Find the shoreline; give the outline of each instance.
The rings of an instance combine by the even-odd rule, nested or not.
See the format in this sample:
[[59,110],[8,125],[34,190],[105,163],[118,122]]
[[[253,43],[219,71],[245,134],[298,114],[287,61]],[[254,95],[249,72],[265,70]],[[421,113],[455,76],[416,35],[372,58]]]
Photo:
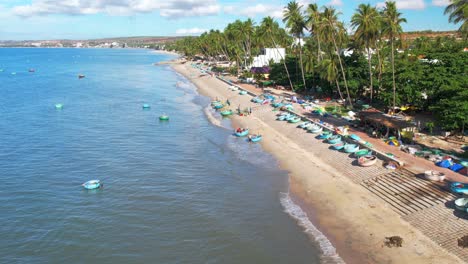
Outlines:
[[[168,63],[176,72],[181,74],[196,86],[200,94],[213,98],[229,99],[232,103],[233,108],[238,105],[244,107],[249,106],[253,108],[253,114],[248,117],[232,116],[232,126],[242,126],[251,128],[252,132],[259,132],[264,135],[264,139],[261,143],[264,150],[272,154],[279,162],[281,168],[289,172],[289,190],[291,200],[301,208],[308,215],[308,220],[324,234],[337,250],[338,255],[347,263],[463,263],[460,259],[447,252],[404,220],[384,203],[361,186],[354,183],[344,176],[345,172],[333,167],[323,160],[326,155],[336,155],[332,151],[317,153],[311,153],[306,146],[313,145],[309,137],[293,130],[295,126],[285,124],[274,121],[275,114],[269,106],[261,106],[250,103],[250,98],[228,90],[229,85],[213,77],[203,76],[188,63],[184,64],[175,61]],[[398,235],[404,238],[404,246],[399,248],[389,248],[384,246],[385,237],[388,237]]]

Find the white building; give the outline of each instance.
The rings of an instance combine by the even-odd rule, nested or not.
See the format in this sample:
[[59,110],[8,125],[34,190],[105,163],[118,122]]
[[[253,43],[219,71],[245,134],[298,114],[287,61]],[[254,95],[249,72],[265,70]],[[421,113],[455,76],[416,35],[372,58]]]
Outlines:
[[268,66],[271,60],[275,63],[279,63],[281,60],[285,58],[285,49],[283,48],[266,48],[262,50],[260,55],[253,58],[253,61],[250,67],[259,67]]

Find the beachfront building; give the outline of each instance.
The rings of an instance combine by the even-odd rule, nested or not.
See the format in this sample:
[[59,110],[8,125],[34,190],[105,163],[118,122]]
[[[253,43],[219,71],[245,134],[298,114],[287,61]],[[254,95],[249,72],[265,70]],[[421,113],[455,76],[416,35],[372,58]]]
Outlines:
[[253,58],[253,61],[249,68],[256,67],[261,67],[268,66],[271,60],[275,63],[279,63],[284,57],[285,59],[285,49],[283,48],[264,48],[266,49],[262,49],[261,54]]

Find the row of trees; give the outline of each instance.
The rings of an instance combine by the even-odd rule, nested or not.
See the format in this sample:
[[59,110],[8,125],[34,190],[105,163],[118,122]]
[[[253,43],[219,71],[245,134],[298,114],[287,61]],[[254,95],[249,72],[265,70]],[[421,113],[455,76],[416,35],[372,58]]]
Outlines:
[[[387,2],[382,10],[367,4],[359,5],[352,17],[349,30],[339,18],[340,13],[332,7],[318,7],[316,3],[304,7],[292,0],[284,9],[283,16],[284,29],[272,17],[265,17],[258,26],[250,19],[243,21],[238,20],[230,24],[222,31],[212,30],[197,37],[189,37],[175,43],[170,47],[190,57],[197,55],[214,60],[228,60],[239,72],[248,68],[254,56],[258,55],[262,48],[271,48],[286,47],[288,55],[278,64],[273,64],[270,78],[281,84],[289,86],[294,90],[314,93],[318,95],[333,95],[345,100],[351,107],[357,99],[364,99],[372,103],[395,107],[400,104],[410,103],[427,110],[436,110],[435,104],[446,98],[445,106],[454,100],[440,96],[442,86],[450,84],[453,96],[454,90],[461,91],[467,87],[466,73],[463,65],[467,63],[467,54],[462,51],[466,41],[458,41],[452,38],[439,38],[434,41],[422,38],[406,44],[401,38],[402,30],[401,24],[408,22],[397,9],[395,2]],[[450,15],[449,20],[461,24],[460,30],[465,37],[468,27],[463,10],[468,8],[466,1],[453,0],[446,10]],[[462,116],[468,116],[468,98],[462,98],[465,94],[455,92],[458,101],[461,99],[462,110],[451,110],[457,118],[445,118],[441,116],[441,120],[450,120],[451,125],[445,122],[444,127],[455,129],[463,127],[468,120]],[[423,81],[430,74],[436,74],[433,83]],[[354,35],[349,35],[347,31],[354,31]],[[344,52],[353,54],[345,56]],[[401,49],[404,44],[406,49]],[[425,61],[419,60],[426,57]]]

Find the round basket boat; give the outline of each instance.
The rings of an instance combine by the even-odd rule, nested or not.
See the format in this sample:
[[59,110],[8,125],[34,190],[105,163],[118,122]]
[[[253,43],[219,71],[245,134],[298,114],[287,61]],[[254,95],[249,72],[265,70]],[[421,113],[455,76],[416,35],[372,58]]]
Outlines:
[[367,155],[360,157],[358,160],[358,164],[363,167],[369,167],[375,165],[377,161],[377,157],[374,155]]
[[164,121],[168,121],[169,120],[169,116],[167,115],[161,115],[160,117],[159,115],[159,120]]
[[431,181],[444,181],[445,177],[445,174],[441,173],[442,172],[431,170],[427,170],[429,171],[425,171],[424,178]]
[[468,197],[463,197],[465,198],[460,198],[455,200],[455,206],[457,210],[463,211],[468,213]]

